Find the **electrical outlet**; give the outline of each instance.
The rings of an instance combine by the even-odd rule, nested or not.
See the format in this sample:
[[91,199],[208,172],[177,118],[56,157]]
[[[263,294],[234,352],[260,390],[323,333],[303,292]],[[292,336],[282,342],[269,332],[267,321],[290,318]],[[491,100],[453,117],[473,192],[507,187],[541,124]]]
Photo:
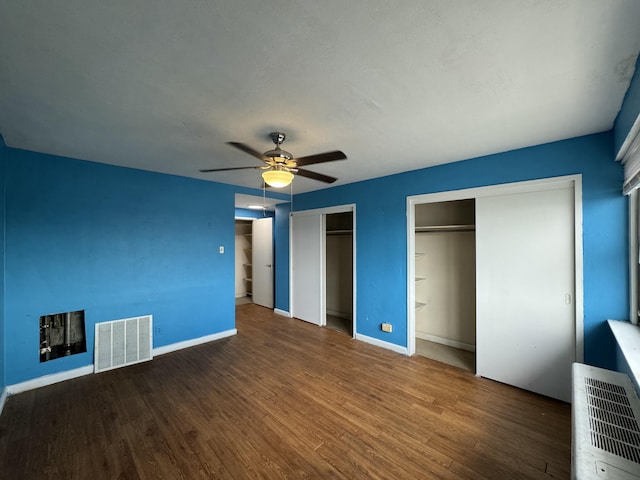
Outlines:
[[390,333],[392,332],[392,324],[388,323],[382,323],[381,326],[381,330],[385,332]]

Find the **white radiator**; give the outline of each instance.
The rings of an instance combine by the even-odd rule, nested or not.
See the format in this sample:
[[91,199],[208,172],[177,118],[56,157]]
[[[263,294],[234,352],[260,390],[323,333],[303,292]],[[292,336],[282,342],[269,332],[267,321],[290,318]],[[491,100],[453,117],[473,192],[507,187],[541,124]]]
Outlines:
[[100,372],[137,363],[152,360],[152,315],[144,316],[98,323],[95,326],[94,374]]
[[573,363],[572,416],[572,479],[578,480],[601,479],[640,479],[640,403],[630,379],[624,374],[582,364]]

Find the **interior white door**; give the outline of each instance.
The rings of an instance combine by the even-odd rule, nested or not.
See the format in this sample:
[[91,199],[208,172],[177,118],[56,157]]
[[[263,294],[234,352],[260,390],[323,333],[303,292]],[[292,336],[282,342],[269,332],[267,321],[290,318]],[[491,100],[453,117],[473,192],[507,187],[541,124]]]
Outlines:
[[252,265],[253,303],[269,308],[274,308],[273,291],[273,251],[272,218],[254,219],[252,230]]
[[291,263],[292,269],[292,303],[291,310],[292,316],[320,326],[323,324],[322,307],[322,252],[323,218],[322,214],[297,215],[293,214],[292,219]]
[[560,189],[476,198],[477,311],[477,374],[491,379],[565,401],[571,401],[571,365],[575,360],[575,313],[574,192],[572,187]]

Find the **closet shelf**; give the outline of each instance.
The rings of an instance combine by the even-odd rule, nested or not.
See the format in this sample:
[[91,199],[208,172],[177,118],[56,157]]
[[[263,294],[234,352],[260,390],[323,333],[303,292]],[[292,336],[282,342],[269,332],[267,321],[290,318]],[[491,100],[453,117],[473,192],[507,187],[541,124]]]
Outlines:
[[326,233],[328,235],[350,235],[354,232],[351,230],[327,230]]
[[425,253],[421,252],[416,252],[415,255],[415,257],[421,257],[425,255]]
[[416,300],[415,305],[415,310],[419,310],[424,307],[426,306],[426,304],[421,302],[417,302]]
[[417,283],[422,281],[426,279],[426,277],[415,277],[415,282]]
[[449,225],[427,226],[418,226],[414,229],[416,233],[425,232],[439,232],[462,231],[475,231],[475,225],[471,224],[472,225]]

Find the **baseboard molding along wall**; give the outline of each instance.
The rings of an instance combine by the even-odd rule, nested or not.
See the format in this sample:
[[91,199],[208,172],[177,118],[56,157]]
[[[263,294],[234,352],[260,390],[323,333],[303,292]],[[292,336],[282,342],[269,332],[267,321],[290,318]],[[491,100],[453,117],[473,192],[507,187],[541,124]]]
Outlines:
[[429,334],[416,331],[415,336],[420,339],[452,347],[471,352],[475,352],[477,348],[473,345],[457,341],[444,338]]
[[0,395],[0,415],[2,414],[3,408],[5,403],[8,396],[7,388],[5,386],[2,391]]
[[274,313],[278,315],[284,316],[290,318],[291,318],[291,316],[290,312],[282,310],[276,308],[275,310],[274,308]]
[[237,329],[232,329],[205,336],[171,344],[154,348],[153,353],[154,357],[175,351],[206,343],[228,337],[232,336],[237,334]]
[[93,364],[78,368],[39,377],[16,384],[5,387],[8,396],[39,388],[86,375],[93,373],[94,369]]
[[[9,396],[42,387],[90,374],[94,373],[94,365],[92,364],[83,367],[40,377],[16,384],[7,386],[3,389],[0,395],[0,413],[1,415],[5,402]],[[164,346],[158,347],[153,349],[153,355],[157,356],[190,347],[232,336],[237,334],[237,329],[232,329],[222,332]]]
[[364,335],[355,333],[355,339],[366,343],[393,351],[404,355],[408,355],[408,351],[407,347],[404,347],[388,342]]

